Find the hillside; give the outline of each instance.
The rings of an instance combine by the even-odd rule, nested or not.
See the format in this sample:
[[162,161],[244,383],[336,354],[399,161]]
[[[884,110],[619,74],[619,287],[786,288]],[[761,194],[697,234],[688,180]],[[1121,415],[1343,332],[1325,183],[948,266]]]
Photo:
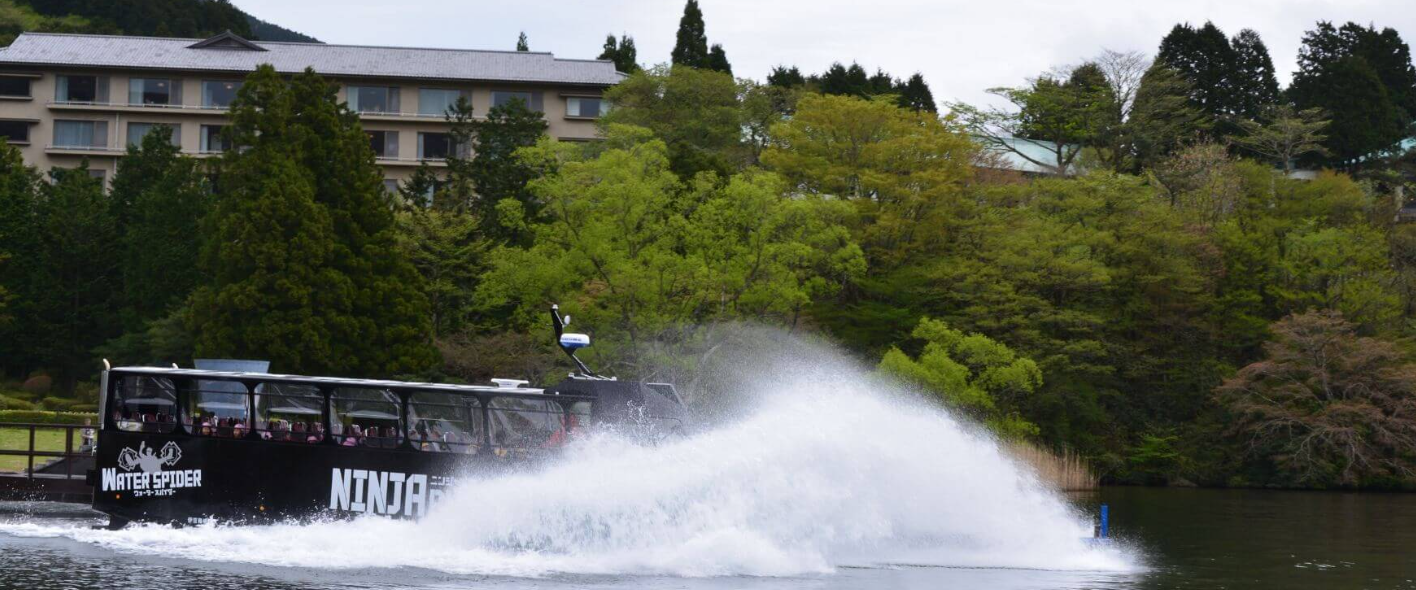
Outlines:
[[240,10],[226,0],[0,0],[0,45],[8,45],[20,32],[29,31],[192,37],[205,37],[228,30],[252,39],[317,42],[312,38],[261,20]]
[[269,41],[319,43],[317,39],[289,29],[259,19],[247,13],[246,17],[254,39]]

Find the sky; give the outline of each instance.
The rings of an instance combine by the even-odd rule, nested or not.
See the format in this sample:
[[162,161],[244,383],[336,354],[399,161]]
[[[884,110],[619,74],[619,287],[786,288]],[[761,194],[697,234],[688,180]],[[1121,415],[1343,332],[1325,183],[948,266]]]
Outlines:
[[[920,71],[939,102],[991,103],[987,88],[1018,85],[1054,67],[1080,63],[1104,49],[1154,54],[1161,38],[1179,21],[1200,25],[1209,19],[1231,36],[1248,27],[1258,31],[1269,48],[1281,85],[1289,81],[1302,35],[1319,20],[1350,21],[1397,29],[1408,43],[1416,41],[1416,11],[1411,0],[1095,0],[988,0],[930,2],[923,0],[700,0],[709,42],[723,44],[736,76],[763,79],[775,65],[797,65],[804,73],[821,72],[833,62],[857,62],[873,73],[877,67],[901,78]],[[597,58],[607,34],[630,34],[635,40],[641,65],[668,62],[684,0],[504,0],[500,2],[451,0],[234,0],[234,4],[255,16],[331,43],[479,49],[513,49],[519,31],[526,31],[532,51],[549,51],[562,58]]]

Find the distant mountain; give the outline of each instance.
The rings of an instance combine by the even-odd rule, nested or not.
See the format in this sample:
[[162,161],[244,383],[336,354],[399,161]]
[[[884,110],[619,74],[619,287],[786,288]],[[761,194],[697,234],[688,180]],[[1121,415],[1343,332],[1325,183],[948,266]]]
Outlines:
[[253,38],[266,41],[290,42],[320,43],[317,39],[259,19],[248,14],[246,16]]
[[205,38],[228,30],[247,38],[269,40],[318,42],[312,38],[260,20],[238,9],[227,0],[0,0],[0,45],[8,45],[20,32],[35,31]]

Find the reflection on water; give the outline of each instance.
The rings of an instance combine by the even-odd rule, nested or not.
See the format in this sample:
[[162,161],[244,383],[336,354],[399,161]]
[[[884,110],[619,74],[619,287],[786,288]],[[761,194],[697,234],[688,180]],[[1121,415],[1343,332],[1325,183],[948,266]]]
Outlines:
[[1112,505],[1113,531],[1143,548],[1150,569],[1139,588],[1250,588],[1254,589],[1359,588],[1416,588],[1416,495],[1127,488],[1111,488],[1099,496]]
[[22,506],[0,503],[0,589],[49,588],[195,587],[238,590],[257,588],[449,588],[476,587],[519,588],[678,588],[716,590],[725,588],[802,589],[869,588],[996,588],[1000,589],[1163,588],[1323,589],[1334,588],[1416,588],[1416,495],[1117,488],[1072,499],[1083,508],[1105,501],[1111,505],[1114,534],[1142,550],[1148,571],[1136,573],[921,567],[904,565],[885,567],[839,567],[832,573],[782,577],[724,577],[690,578],[612,575],[544,575],[535,578],[452,574],[410,567],[331,570],[307,567],[271,567],[239,562],[201,561],[119,552],[62,535],[25,536],[37,531],[82,530],[100,519],[76,517],[71,510],[55,511],[55,505]]

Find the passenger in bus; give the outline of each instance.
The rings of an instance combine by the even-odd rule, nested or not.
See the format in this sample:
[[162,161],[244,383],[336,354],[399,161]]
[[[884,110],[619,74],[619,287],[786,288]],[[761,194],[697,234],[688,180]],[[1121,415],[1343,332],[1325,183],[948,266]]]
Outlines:
[[306,442],[311,443],[318,443],[324,439],[323,425],[319,423],[311,423],[307,430],[308,434]]
[[345,446],[356,446],[360,444],[360,439],[362,434],[359,426],[357,424],[349,426],[349,434],[345,436],[342,445]]
[[244,438],[245,434],[245,427],[243,421],[237,421],[232,430],[233,434],[233,438],[239,439]]

